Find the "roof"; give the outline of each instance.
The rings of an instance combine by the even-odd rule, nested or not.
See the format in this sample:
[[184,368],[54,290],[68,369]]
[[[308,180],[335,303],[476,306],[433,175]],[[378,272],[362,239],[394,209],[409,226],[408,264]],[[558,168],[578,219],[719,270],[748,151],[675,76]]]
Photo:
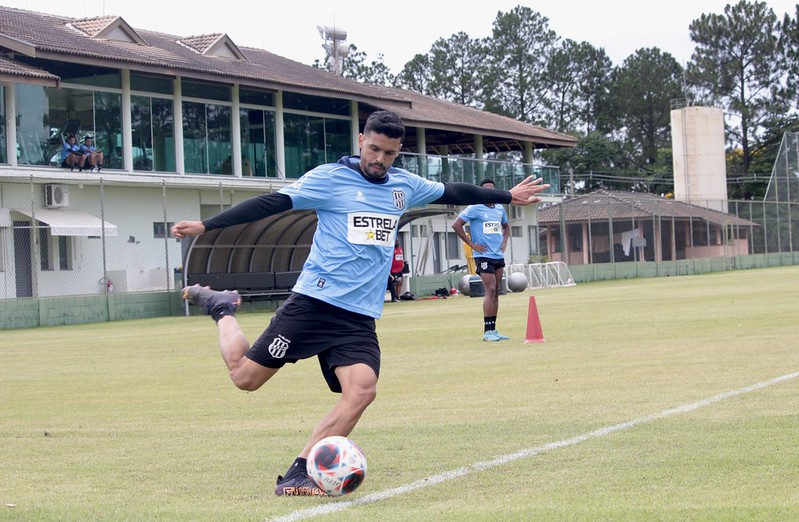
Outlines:
[[123,19],[117,16],[78,19],[0,6],[0,49],[30,57],[68,62],[89,61],[98,66],[129,69],[133,71],[233,83],[247,86],[342,98],[397,112],[409,125],[423,127],[431,132],[428,142],[434,146],[437,132],[464,132],[463,144],[466,150],[473,148],[474,134],[482,132],[487,149],[494,142],[494,150],[520,150],[522,141],[532,142],[537,147],[572,147],[578,141],[571,136],[547,130],[541,127],[406,90],[365,84],[255,48],[239,47],[225,34],[179,36],[130,27]]
[[589,194],[569,198],[560,203],[538,209],[538,222],[542,225],[561,223],[561,209],[564,215],[563,222],[570,223],[593,221],[621,220],[662,218],[671,219],[697,219],[721,226],[731,225],[746,226],[759,226],[758,224],[727,213],[671,199],[667,199],[653,194],[603,190],[598,190]]
[[49,86],[54,86],[58,85],[59,77],[41,69],[34,67],[0,56],[0,80],[14,81],[23,78],[33,83],[43,84]]

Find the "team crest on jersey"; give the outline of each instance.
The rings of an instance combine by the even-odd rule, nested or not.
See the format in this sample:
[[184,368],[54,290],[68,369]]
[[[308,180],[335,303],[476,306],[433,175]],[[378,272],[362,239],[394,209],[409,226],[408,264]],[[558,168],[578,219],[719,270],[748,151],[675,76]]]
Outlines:
[[278,359],[284,358],[289,347],[291,341],[283,336],[279,334],[273,339],[272,343],[268,347],[269,354]]
[[393,193],[393,201],[396,208],[400,210],[404,210],[406,205],[405,200],[405,193],[400,190],[394,190]]

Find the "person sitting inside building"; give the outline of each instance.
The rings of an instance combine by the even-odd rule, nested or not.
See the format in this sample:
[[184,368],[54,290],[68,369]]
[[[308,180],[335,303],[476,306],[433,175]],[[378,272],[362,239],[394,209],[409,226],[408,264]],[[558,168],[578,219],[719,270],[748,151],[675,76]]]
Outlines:
[[84,158],[83,168],[89,169],[93,172],[98,172],[102,169],[104,157],[103,156],[103,152],[97,150],[93,143],[93,135],[85,135],[83,146],[81,145],[80,150]]
[[83,166],[84,156],[76,142],[76,137],[71,133],[67,138],[62,147],[61,156],[61,168],[70,168],[71,172],[77,166],[82,172]]

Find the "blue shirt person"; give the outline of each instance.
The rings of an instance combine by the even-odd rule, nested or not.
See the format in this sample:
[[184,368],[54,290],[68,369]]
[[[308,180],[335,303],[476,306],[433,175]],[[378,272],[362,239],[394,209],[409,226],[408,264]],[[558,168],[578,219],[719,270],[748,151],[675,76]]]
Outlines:
[[[473,251],[477,275],[481,278],[485,292],[482,305],[483,313],[483,341],[498,341],[510,339],[499,333],[496,326],[499,304],[499,290],[505,267],[504,252],[511,233],[505,209],[501,205],[491,204],[471,205],[459,214],[452,227],[456,233]],[[493,179],[484,179],[480,186],[494,189],[495,185]],[[464,227],[469,223],[470,235],[466,233]]]
[[67,138],[62,147],[60,159],[62,160],[60,164],[62,168],[70,168],[72,171],[77,165],[82,171],[82,165],[83,155],[80,150],[80,146],[77,145],[75,135],[70,134]]
[[318,221],[309,254],[290,297],[277,311],[262,335],[251,346],[234,316],[242,300],[236,291],[216,291],[196,285],[183,288],[184,299],[200,307],[217,322],[221,353],[231,379],[239,389],[253,391],[263,386],[283,365],[316,356],[330,391],[342,394],[337,404],[315,427],[305,445],[284,476],[277,476],[275,495],[325,495],[305,473],[306,458],[314,444],[327,436],[348,436],[369,404],[375,399],[380,366],[380,352],[374,320],[381,316],[400,216],[410,208],[432,202],[446,204],[508,203],[531,204],[541,200],[535,195],[549,187],[530,177],[507,192],[463,183],[435,183],[392,165],[399,155],[406,128],[397,114],[381,110],[370,114],[358,139],[359,154],[317,167],[280,191],[251,198],[204,221],[178,221],[171,230],[176,237],[196,236],[208,230],[250,222],[293,209],[315,209]]

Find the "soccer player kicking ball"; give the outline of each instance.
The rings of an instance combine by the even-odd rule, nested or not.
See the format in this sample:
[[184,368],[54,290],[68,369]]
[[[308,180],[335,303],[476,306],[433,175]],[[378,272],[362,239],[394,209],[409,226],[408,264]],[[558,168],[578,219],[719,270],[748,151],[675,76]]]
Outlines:
[[338,403],[316,424],[305,446],[284,476],[277,476],[276,495],[325,495],[306,474],[306,459],[315,442],[329,436],[348,436],[375,396],[380,367],[380,352],[374,321],[381,315],[399,220],[406,209],[432,203],[448,204],[511,203],[525,205],[541,201],[536,195],[549,187],[531,176],[509,191],[481,188],[469,184],[432,182],[392,165],[400,152],[405,130],[402,120],[392,112],[378,111],[370,115],[358,140],[361,155],[344,157],[337,162],[317,167],[277,192],[254,197],[204,221],[179,221],[171,230],[176,237],[197,236],[206,231],[254,221],[292,209],[315,209],[319,220],[310,252],[290,297],[280,307],[261,336],[250,346],[234,317],[242,300],[236,291],[217,292],[197,285],[184,288],[183,299],[200,307],[218,323],[221,354],[236,387],[250,392],[263,386],[283,365],[316,356],[330,391],[341,394]]

